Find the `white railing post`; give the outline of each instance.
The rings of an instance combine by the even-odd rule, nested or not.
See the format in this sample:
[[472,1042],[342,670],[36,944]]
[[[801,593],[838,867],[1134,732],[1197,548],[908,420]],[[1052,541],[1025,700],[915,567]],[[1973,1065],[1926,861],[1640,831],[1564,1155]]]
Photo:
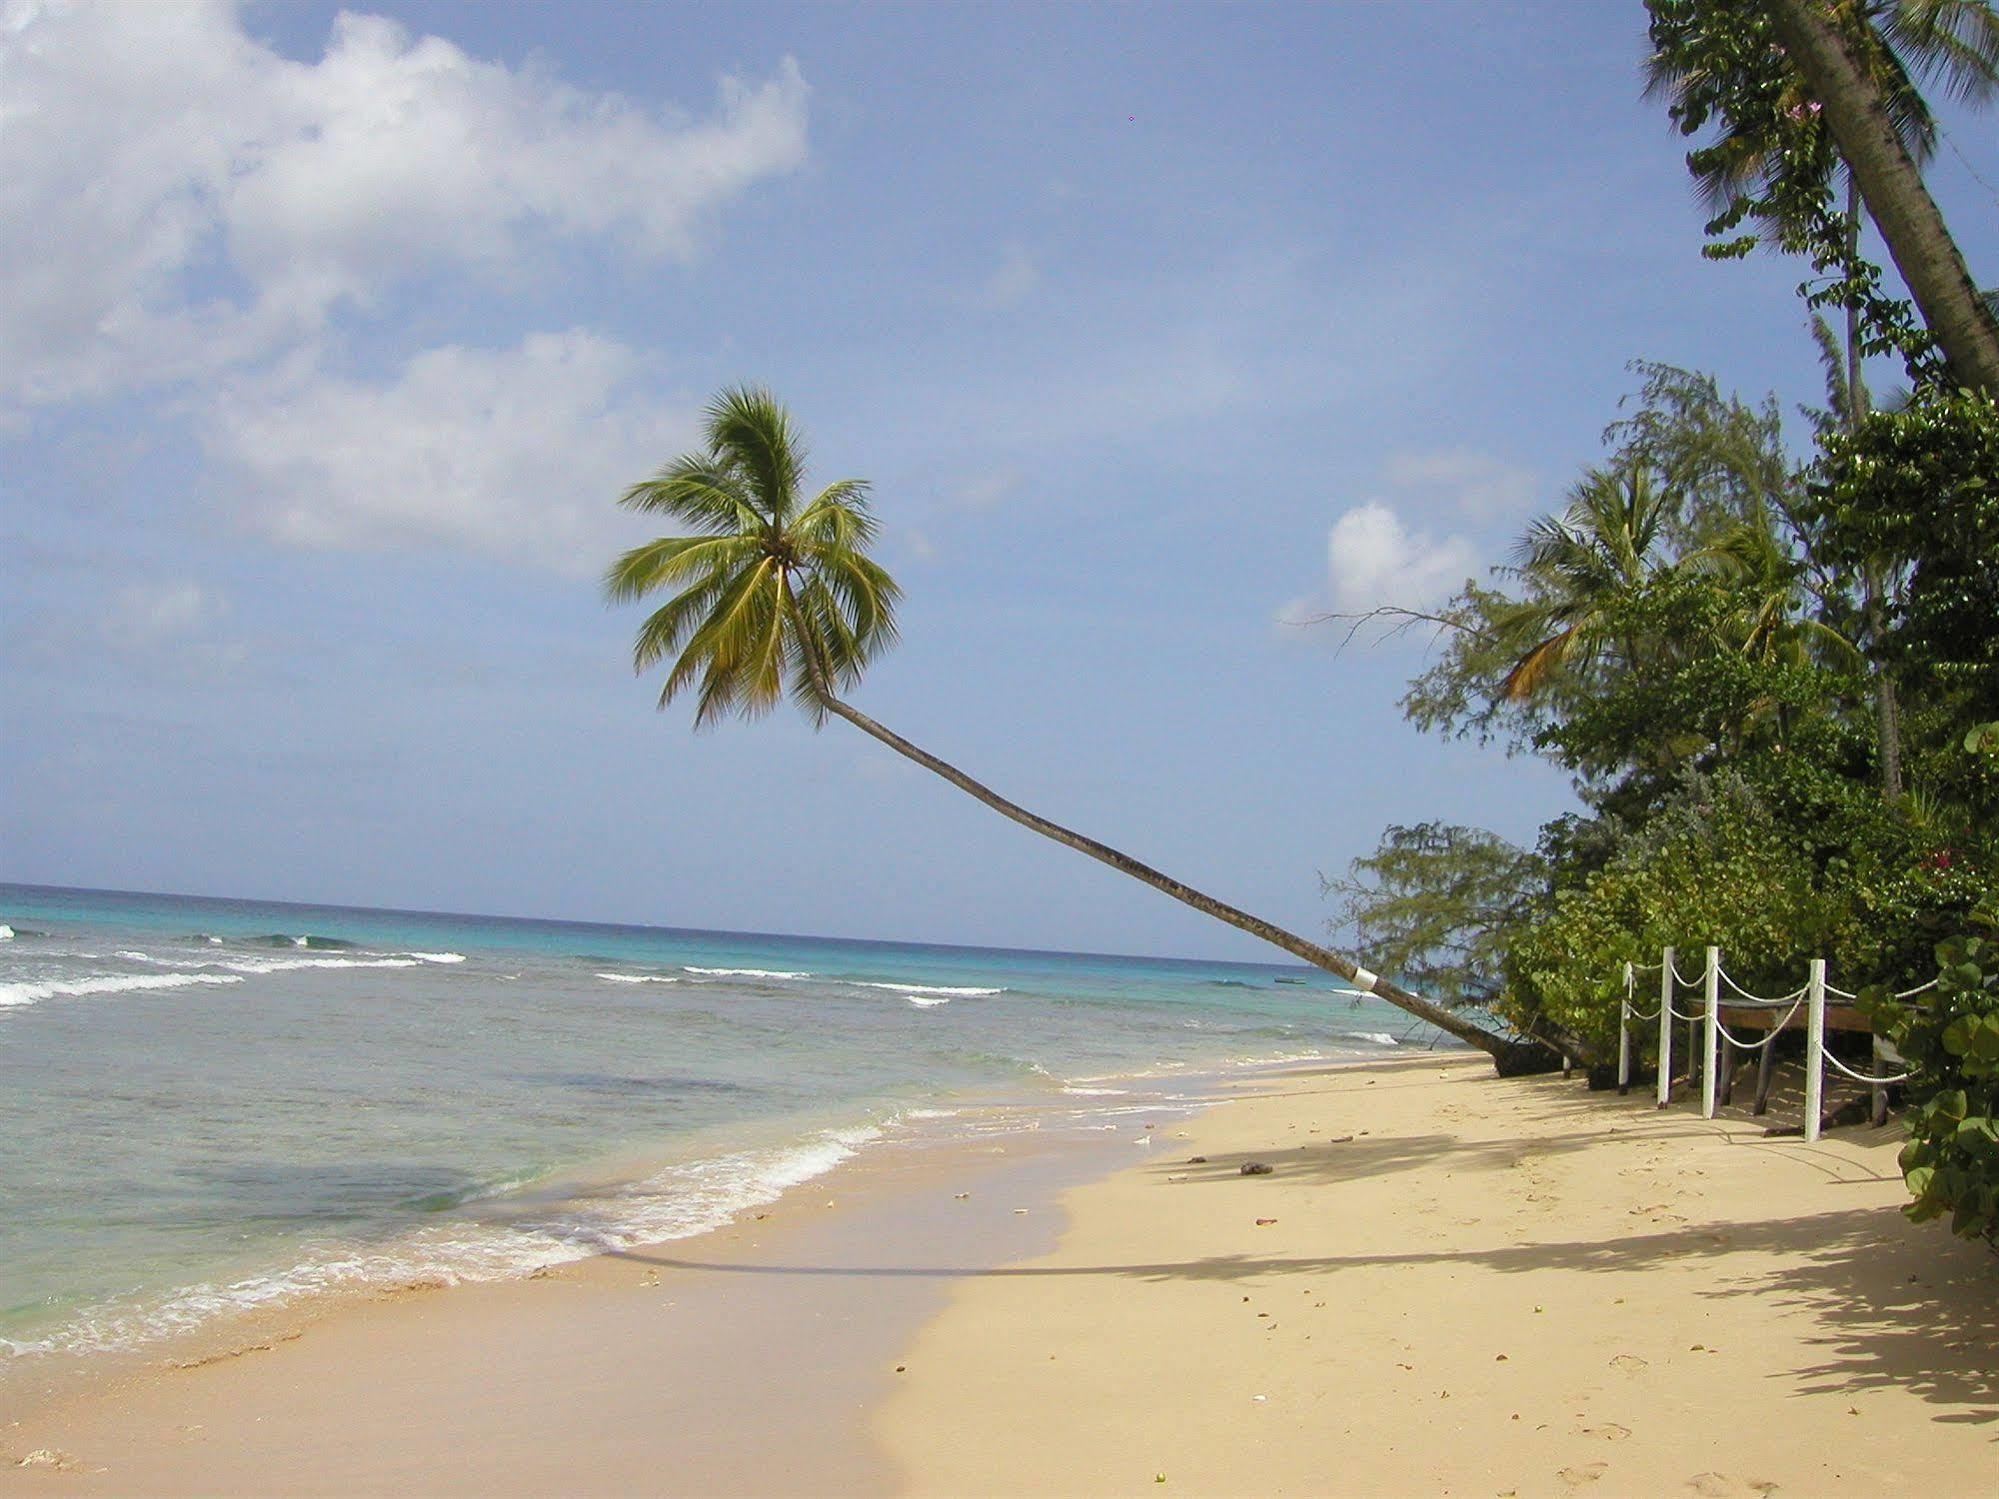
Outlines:
[[1705,1012],[1702,1074],[1703,1080],[1703,1118],[1711,1119],[1715,1116],[1717,1085],[1717,1036],[1719,991],[1719,948],[1710,944],[1706,949],[1706,964],[1704,988]]
[[1626,961],[1623,967],[1624,988],[1620,1010],[1619,1047],[1617,1083],[1620,1096],[1628,1095],[1631,1069],[1631,1049],[1630,1022],[1632,1015],[1632,1001],[1635,985],[1635,971],[1632,961]]
[[1825,1022],[1825,960],[1812,959],[1809,967],[1806,1052],[1804,1140],[1815,1143],[1820,1137],[1823,1102],[1823,1045]]
[[1664,1109],[1670,1101],[1671,1059],[1672,998],[1674,989],[1674,949],[1669,946],[1663,949],[1659,1020],[1657,1095],[1657,1106]]

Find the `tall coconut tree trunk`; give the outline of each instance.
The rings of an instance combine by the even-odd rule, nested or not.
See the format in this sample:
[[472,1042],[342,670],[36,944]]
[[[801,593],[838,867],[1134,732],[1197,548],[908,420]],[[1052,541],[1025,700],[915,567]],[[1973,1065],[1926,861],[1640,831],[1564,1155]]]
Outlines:
[[1892,125],[1880,91],[1850,51],[1847,39],[1819,0],[1762,0],[1776,34],[1808,87],[1927,326],[1960,382],[1987,391],[1999,391],[1999,325],[1979,294],[1962,257],[1915,164]]
[[[1883,799],[1891,803],[1899,800],[1903,790],[1898,688],[1885,663],[1874,663],[1874,678],[1877,724],[1877,759]],[[1862,370],[1860,311],[1856,304],[1846,307],[1846,422],[1849,431],[1857,431],[1870,412],[1870,401]],[[1863,580],[1865,617],[1872,637],[1878,641],[1885,627],[1885,582],[1877,569],[1869,567]],[[1849,263],[1858,259],[1862,204],[1858,179],[1850,170],[1847,175],[1847,250]]]
[[826,709],[1014,822],[1142,882],[1203,913],[1239,929],[1336,975],[1490,1055],[1501,1075],[1549,1070],[1561,1055],[1586,1066],[1592,1059],[1581,1044],[1566,1036],[1550,1036],[1546,1044],[1500,1036],[1367,970],[1345,956],[1201,892],[1109,846],[1042,817],[1006,799],[956,767],[907,740],[854,707],[827,694]]

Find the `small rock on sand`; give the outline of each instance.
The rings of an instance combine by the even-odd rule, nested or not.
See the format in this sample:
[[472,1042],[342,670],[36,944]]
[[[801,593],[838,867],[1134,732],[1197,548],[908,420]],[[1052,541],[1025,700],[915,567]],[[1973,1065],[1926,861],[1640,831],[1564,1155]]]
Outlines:
[[1251,1161],[1243,1164],[1240,1168],[1240,1174],[1247,1176],[1263,1175],[1272,1174],[1273,1168],[1268,1164],[1258,1161]]

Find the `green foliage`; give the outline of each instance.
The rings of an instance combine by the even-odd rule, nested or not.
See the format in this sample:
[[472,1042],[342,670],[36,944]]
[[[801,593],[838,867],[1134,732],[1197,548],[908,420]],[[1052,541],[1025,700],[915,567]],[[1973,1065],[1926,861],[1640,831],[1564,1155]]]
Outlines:
[[1744,984],[1792,982],[1800,942],[1820,947],[1842,941],[1842,913],[1822,900],[1816,864],[1754,788],[1733,773],[1714,777],[1690,776],[1676,795],[1641,826],[1627,831],[1604,866],[1577,886],[1556,892],[1544,915],[1516,932],[1506,960],[1507,988],[1496,1008],[1510,1022],[1523,1029],[1539,1016],[1589,1038],[1607,1055],[1615,1045],[1623,962],[1656,962],[1662,947],[1676,946],[1683,966],[1696,961],[1705,944],[1720,945]]
[[1999,715],[1999,492],[1999,403],[1990,395],[1965,391],[1928,391],[1898,411],[1872,413],[1851,432],[1828,435],[1808,506],[1819,554],[1831,564],[1857,570],[1892,558],[1907,580],[1888,607],[1888,624],[1875,653],[1914,686],[1955,699],[1964,729]]
[[1974,917],[1969,931],[1936,945],[1936,985],[1929,992],[1898,1001],[1885,986],[1869,987],[1860,999],[1911,1066],[1911,1106],[1904,1119],[1911,1139],[1899,1158],[1912,1199],[1905,1210],[1917,1222],[1949,1214],[1954,1233],[1999,1243],[1999,903],[1988,902]]
[[[1821,112],[1781,45],[1764,6],[1705,0],[1648,0],[1653,53],[1647,64],[1653,92],[1669,98],[1669,117],[1684,136],[1712,133],[1686,160],[1713,212],[1704,253],[1719,260],[1747,255],[1763,240],[1810,260],[1817,277],[1799,287],[1809,306],[1843,306],[1857,313],[1862,353],[1899,352],[1916,380],[1932,378],[1941,368],[1931,339],[1907,301],[1886,294],[1882,269],[1861,255],[1853,217],[1839,206],[1835,184],[1845,168]],[[1833,0],[1831,15],[1870,80],[1910,159],[1920,163],[1933,147],[1935,125],[1915,78],[1933,75],[1963,97],[1983,97],[1999,75],[1999,19],[1979,0]]]
[[1323,890],[1342,899],[1334,927],[1352,926],[1357,949],[1372,968],[1400,975],[1422,995],[1445,1005],[1489,1004],[1500,988],[1506,933],[1546,885],[1546,861],[1484,830],[1440,823],[1387,827],[1375,853],[1353,860],[1347,877],[1322,881]]
[[621,497],[625,507],[668,516],[694,533],[660,538],[622,554],[607,571],[604,589],[614,602],[671,590],[673,595],[642,624],[634,645],[634,668],[641,672],[671,658],[660,707],[699,682],[697,726],[734,712],[752,716],[768,711],[787,690],[817,722],[837,689],[856,683],[870,660],[894,643],[898,586],[865,552],[877,533],[864,481],[839,480],[808,499],[804,493],[804,448],[785,411],[767,391],[746,387],[726,390],[707,407],[707,449],[680,457]]

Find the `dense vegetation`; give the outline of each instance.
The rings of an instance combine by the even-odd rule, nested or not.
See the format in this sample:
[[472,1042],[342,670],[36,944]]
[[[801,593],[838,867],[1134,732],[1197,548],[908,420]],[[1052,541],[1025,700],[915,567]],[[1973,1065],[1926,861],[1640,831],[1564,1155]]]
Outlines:
[[[1826,375],[1826,405],[1800,414],[1808,450],[1787,450],[1785,413],[1774,399],[1746,403],[1711,375],[1640,362],[1636,389],[1559,510],[1532,523],[1508,559],[1439,610],[1403,614],[1437,625],[1440,649],[1402,701],[1417,726],[1547,758],[1571,775],[1584,810],[1549,822],[1530,851],[1474,828],[1396,827],[1333,888],[1370,964],[1418,976],[1433,995],[1488,1007],[1525,1034],[1566,1034],[1604,1056],[1615,1043],[1622,963],[1718,944],[1738,980],[1771,993],[1796,987],[1808,958],[1824,957],[1839,984],[1870,989],[1878,1023],[1916,1067],[1906,1168],[1918,1216],[1949,1213],[1960,1232],[1999,1235],[1999,942],[1989,930],[1999,899],[1999,432],[1989,298],[1968,311],[1952,286],[1969,275],[1919,176],[1936,134],[1923,85],[1979,100],[1999,82],[1999,15],[1972,0],[1652,0],[1652,84],[1683,133],[1706,135],[1687,160],[1713,209],[1708,254],[1728,258],[1766,246],[1810,263],[1801,294]],[[1901,300],[1865,252],[1871,222],[1913,299]],[[1907,386],[1876,410],[1863,374],[1870,360]],[[1939,971],[1938,987],[1901,1006],[1886,996]]]

